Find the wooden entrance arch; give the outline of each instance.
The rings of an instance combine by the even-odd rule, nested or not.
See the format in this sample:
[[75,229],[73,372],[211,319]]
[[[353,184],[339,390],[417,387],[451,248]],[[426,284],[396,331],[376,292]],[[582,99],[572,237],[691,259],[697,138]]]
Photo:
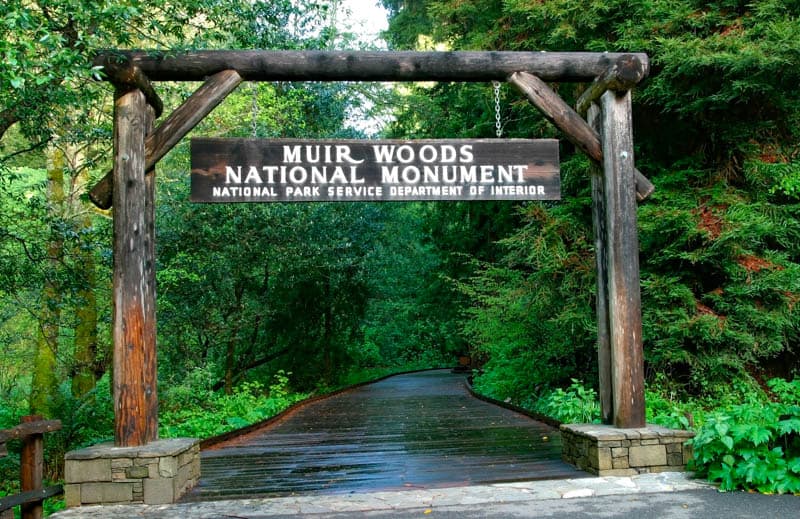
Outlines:
[[[114,314],[113,321],[115,437],[116,446],[140,446],[157,439],[156,340],[154,217],[154,167],[158,161],[243,81],[508,81],[524,94],[565,136],[600,166],[592,176],[593,218],[598,274],[598,355],[602,420],[624,429],[645,426],[641,313],[636,203],[651,194],[653,186],[634,166],[630,90],[649,73],[646,54],[531,52],[202,51],[174,53],[117,50],[100,53],[94,61],[116,87],[114,118],[114,168],[91,190],[90,197],[100,208],[114,207]],[[153,122],[164,108],[152,84],[158,81],[204,81],[203,85],[156,128]],[[573,110],[545,82],[590,82]]]

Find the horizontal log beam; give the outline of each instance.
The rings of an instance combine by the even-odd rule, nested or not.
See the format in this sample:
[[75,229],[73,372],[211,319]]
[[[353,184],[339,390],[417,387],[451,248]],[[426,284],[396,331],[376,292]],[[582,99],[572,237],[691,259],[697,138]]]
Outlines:
[[[599,134],[592,128],[556,93],[540,78],[527,72],[515,72],[508,77],[508,81],[524,94],[543,114],[550,121],[565,134],[569,141],[585,153],[595,162],[602,163],[603,153]],[[637,197],[639,201],[645,200],[655,189],[653,185],[642,173],[635,169],[635,174]]]
[[[243,79],[235,70],[224,70],[211,77],[196,91],[167,117],[159,127],[146,138],[145,145],[146,158],[145,163],[146,171],[150,171],[161,158],[167,153],[190,131],[237,87]],[[89,192],[89,197],[96,206],[102,209],[109,209],[113,202],[113,171],[110,170]]]
[[103,68],[102,73],[105,74],[107,80],[119,87],[126,87],[130,89],[138,89],[142,91],[148,104],[154,108],[156,119],[163,113],[163,102],[157,94],[151,82],[145,73],[138,67],[129,62],[131,60],[117,60],[106,64]]
[[[215,50],[159,53],[151,51],[110,50],[98,54],[93,61],[95,66],[107,67],[130,63],[137,67],[153,81],[198,81],[226,69],[236,70],[246,81],[480,81],[505,80],[508,75],[517,71],[527,71],[547,81],[590,81],[603,73],[624,54],[618,53],[566,52],[458,51],[454,52],[318,51]],[[634,54],[647,70],[648,59],[646,54]]]
[[580,97],[576,104],[577,111],[581,116],[585,116],[590,105],[601,97],[605,91],[610,90],[619,92],[630,90],[644,78],[647,72],[646,67],[636,55],[630,54],[621,57],[602,74],[593,81]]
[[45,499],[59,495],[64,493],[62,485],[53,485],[55,486],[46,487],[42,489],[23,492],[18,494],[7,496],[0,498],[0,512],[13,508],[13,507],[30,503],[40,502]]
[[31,435],[60,430],[62,425],[60,420],[44,420],[40,421],[23,423],[10,429],[0,430],[0,443],[4,443],[10,440],[20,439]]

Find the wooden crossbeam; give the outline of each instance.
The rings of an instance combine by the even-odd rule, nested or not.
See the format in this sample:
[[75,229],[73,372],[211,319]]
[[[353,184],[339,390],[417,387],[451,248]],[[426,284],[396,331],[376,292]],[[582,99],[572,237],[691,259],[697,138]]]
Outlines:
[[0,430],[0,444],[3,444],[10,440],[20,439],[35,434],[40,434],[60,430],[62,426],[61,420],[42,420],[28,423],[22,423],[10,429],[4,430]]
[[[526,70],[547,81],[591,81],[605,71],[625,53],[570,52],[455,51],[451,52],[383,51],[322,51],[216,50],[158,53],[151,51],[110,50],[97,54],[93,65],[105,67],[109,64],[129,62],[138,67],[153,81],[198,81],[223,70],[234,69],[247,81],[481,81],[502,80],[515,71]],[[634,54],[647,69],[647,54]]]
[[17,494],[0,498],[0,512],[10,509],[16,506],[23,505],[31,503],[40,502],[44,499],[60,495],[64,493],[62,485],[54,485],[37,490],[27,491]]
[[[515,72],[506,79],[524,94],[543,114],[550,121],[563,132],[570,141],[597,163],[603,163],[603,153],[599,134],[593,129],[555,92],[540,78],[528,72]],[[637,199],[642,202],[654,191],[655,187],[642,173],[635,169],[635,176]]]
[[596,78],[588,87],[579,98],[576,104],[577,111],[581,116],[585,116],[590,105],[599,99],[605,91],[609,90],[623,92],[631,89],[643,79],[647,73],[646,67],[636,55],[630,54],[623,56],[616,61],[601,75]]
[[[145,145],[146,158],[145,165],[147,172],[190,131],[220,103],[241,83],[242,78],[235,70],[225,70],[212,76],[195,92],[166,118],[158,128],[146,138]],[[89,197],[96,206],[102,209],[107,209],[111,207],[113,202],[113,171],[108,171],[104,177],[89,191]]]
[[118,88],[123,87],[130,89],[139,89],[144,93],[147,103],[154,108],[156,119],[163,113],[163,102],[157,94],[148,77],[142,72],[140,68],[124,60],[118,60],[116,61],[109,61],[103,68],[102,73],[106,76],[108,80],[115,84]]

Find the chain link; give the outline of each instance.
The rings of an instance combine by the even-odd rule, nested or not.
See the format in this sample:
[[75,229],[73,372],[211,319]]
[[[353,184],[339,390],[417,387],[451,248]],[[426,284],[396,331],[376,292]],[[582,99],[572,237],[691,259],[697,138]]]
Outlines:
[[501,138],[503,133],[501,119],[500,96],[500,89],[501,85],[499,81],[493,81],[494,97],[495,118],[495,122],[496,134],[497,138]]
[[251,83],[252,87],[252,137],[257,139],[258,121],[258,97],[257,82]]

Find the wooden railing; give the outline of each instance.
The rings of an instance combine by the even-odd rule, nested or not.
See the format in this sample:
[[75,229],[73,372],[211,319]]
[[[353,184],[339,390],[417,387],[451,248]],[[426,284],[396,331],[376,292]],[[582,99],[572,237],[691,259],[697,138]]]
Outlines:
[[20,458],[20,481],[21,493],[0,498],[0,519],[14,519],[13,507],[20,506],[22,519],[40,519],[43,515],[43,501],[47,498],[63,494],[63,487],[59,485],[42,488],[44,459],[43,450],[43,433],[61,429],[61,422],[57,420],[45,420],[40,416],[35,415],[22,417],[20,425],[10,429],[0,431],[0,457],[7,455],[6,442],[10,440],[21,439],[23,443]]

